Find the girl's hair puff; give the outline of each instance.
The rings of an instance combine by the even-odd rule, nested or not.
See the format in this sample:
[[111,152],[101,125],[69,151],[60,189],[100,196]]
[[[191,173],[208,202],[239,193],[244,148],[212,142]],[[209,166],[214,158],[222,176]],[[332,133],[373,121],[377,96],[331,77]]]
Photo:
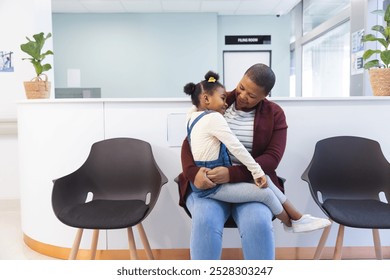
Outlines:
[[216,73],[212,71],[208,71],[204,76],[205,80],[202,81],[197,84],[191,83],[193,82],[187,83],[184,87],[184,91],[186,94],[191,96],[192,104],[198,107],[200,103],[200,99],[199,98],[201,93],[205,93],[209,95],[213,95],[216,89],[220,87],[225,87],[218,81],[220,76]]

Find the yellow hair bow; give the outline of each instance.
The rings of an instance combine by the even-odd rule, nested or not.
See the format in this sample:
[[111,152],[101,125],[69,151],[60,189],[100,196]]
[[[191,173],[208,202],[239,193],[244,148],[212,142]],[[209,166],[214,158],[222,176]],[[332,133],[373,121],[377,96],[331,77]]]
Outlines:
[[210,77],[208,80],[208,82],[215,83],[216,81],[216,79],[214,77]]

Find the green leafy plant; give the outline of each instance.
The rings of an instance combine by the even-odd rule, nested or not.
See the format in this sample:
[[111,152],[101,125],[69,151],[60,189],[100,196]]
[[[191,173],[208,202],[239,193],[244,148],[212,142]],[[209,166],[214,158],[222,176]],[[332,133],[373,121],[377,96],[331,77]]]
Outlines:
[[364,52],[363,57],[364,60],[368,60],[373,54],[378,54],[380,59],[374,59],[369,61],[364,64],[364,69],[369,69],[373,67],[384,68],[390,68],[390,52],[389,48],[390,44],[390,5],[388,5],[385,11],[381,10],[374,11],[373,13],[383,15],[384,17],[384,25],[375,25],[370,29],[377,32],[378,36],[372,34],[368,34],[363,37],[362,41],[364,42],[375,41],[381,43],[379,44],[385,48],[383,49],[369,49]]
[[31,56],[30,58],[23,58],[23,60],[30,60],[34,67],[37,77],[39,77],[42,73],[51,69],[53,67],[49,63],[43,64],[43,60],[45,59],[47,55],[53,55],[53,53],[50,49],[42,53],[42,50],[47,39],[53,35],[49,33],[45,36],[43,32],[40,33],[33,35],[34,41],[27,37],[28,42],[20,45],[21,50]]

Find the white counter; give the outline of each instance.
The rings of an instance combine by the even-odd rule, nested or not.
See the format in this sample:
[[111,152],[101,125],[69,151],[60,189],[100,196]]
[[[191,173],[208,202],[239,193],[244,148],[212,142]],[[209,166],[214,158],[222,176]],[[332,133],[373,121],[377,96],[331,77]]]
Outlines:
[[[144,224],[152,249],[189,248],[191,221],[178,205],[177,187],[173,180],[181,170],[179,144],[185,135],[184,116],[191,104],[188,99],[175,98],[173,99],[68,99],[30,100],[23,101],[18,104],[18,124],[22,229],[24,234],[35,241],[60,247],[70,248],[76,230],[64,225],[56,219],[51,207],[52,180],[72,172],[82,164],[88,155],[91,144],[104,138],[122,137],[131,137],[145,140],[151,142],[157,162],[170,181],[164,186],[154,210],[146,220]],[[285,110],[289,127],[287,149],[278,170],[279,175],[286,178],[286,194],[300,211],[320,216],[324,216],[312,200],[305,182],[299,178],[310,161],[315,143],[323,138],[339,135],[353,135],[371,138],[380,142],[386,157],[390,160],[390,97],[352,97],[335,99],[307,99],[300,98],[272,99]],[[284,232],[280,224],[274,221],[276,247],[316,247],[321,232],[291,235]],[[128,249],[125,230],[114,230],[100,235],[99,249]],[[371,231],[347,228],[345,242],[345,246],[372,246]],[[240,248],[240,240],[236,229],[226,229],[224,236],[224,247]],[[326,246],[334,246],[336,228],[333,227]],[[390,246],[390,235],[381,234],[383,246]],[[80,248],[89,248],[90,242],[87,231]],[[137,244],[141,244],[137,238]]]

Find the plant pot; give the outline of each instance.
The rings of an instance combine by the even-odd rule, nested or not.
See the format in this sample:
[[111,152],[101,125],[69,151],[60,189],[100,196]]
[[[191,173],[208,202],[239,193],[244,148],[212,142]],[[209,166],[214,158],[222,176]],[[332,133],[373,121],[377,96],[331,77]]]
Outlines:
[[24,86],[26,94],[27,99],[36,99],[49,98],[50,96],[51,86],[51,82],[47,81],[47,77],[45,74],[46,78],[43,81],[40,77],[36,77],[30,81],[28,81],[24,82]]
[[390,96],[390,68],[374,68],[369,70],[369,72],[370,82],[374,97],[375,96]]

